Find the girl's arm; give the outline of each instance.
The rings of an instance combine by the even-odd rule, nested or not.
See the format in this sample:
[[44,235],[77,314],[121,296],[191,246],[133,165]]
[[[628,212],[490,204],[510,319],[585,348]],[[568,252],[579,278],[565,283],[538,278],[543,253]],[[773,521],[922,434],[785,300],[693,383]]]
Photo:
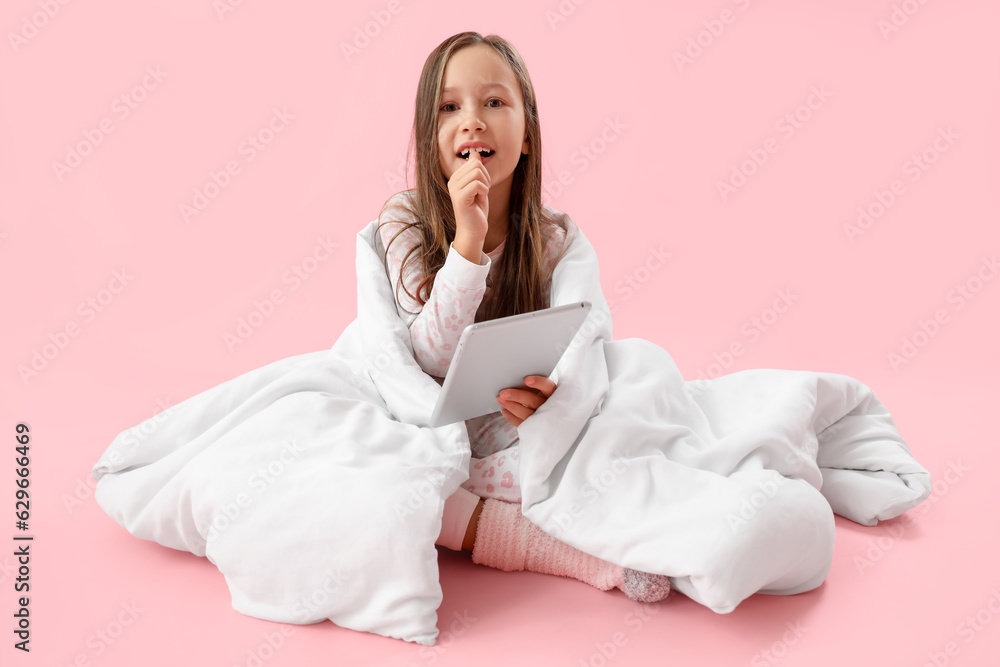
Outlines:
[[[481,264],[474,264],[466,259],[452,246],[441,269],[437,273],[427,302],[422,307],[400,287],[397,292],[401,262],[417,238],[415,230],[408,229],[388,247],[389,241],[402,225],[398,223],[387,223],[379,229],[384,244],[389,248],[387,263],[392,289],[401,307],[400,313],[409,328],[414,354],[419,366],[431,376],[445,377],[463,329],[474,322],[475,316],[485,293],[486,278],[491,266],[491,260],[485,253],[481,254]],[[411,258],[404,281],[411,294],[415,294],[423,275]]]

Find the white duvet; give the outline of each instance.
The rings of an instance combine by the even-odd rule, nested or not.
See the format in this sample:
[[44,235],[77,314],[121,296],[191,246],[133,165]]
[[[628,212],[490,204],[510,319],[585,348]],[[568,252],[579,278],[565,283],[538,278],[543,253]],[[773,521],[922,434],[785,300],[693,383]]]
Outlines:
[[[331,349],[281,359],[195,395],[160,415],[119,434],[93,467],[98,504],[134,536],[207,557],[224,574],[236,611],[277,622],[313,623],[328,619],[341,626],[433,646],[438,634],[437,610],[442,600],[435,547],[445,499],[468,477],[470,446],[463,422],[433,429],[425,426],[442,387],[418,366],[381,260],[382,248],[374,220],[357,234],[358,314]],[[668,352],[643,339],[611,340],[611,316],[599,284],[597,254],[568,216],[570,248],[553,275],[551,306],[588,299],[593,305],[587,320],[552,375],[558,389],[518,430],[522,511],[530,520],[565,543],[623,566],[670,576],[675,589],[719,613],[727,613],[753,593],[793,594],[819,587],[830,570],[834,542],[833,512],[867,526],[896,516],[929,497],[930,475],[912,456],[884,406],[864,383],[840,374],[765,369],[741,371],[709,381],[684,381]]]

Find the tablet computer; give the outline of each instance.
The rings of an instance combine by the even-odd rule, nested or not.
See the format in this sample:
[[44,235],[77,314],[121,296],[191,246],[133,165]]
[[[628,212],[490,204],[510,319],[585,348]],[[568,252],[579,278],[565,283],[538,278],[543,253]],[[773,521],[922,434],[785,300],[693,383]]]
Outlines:
[[462,333],[454,356],[444,379],[441,392],[430,419],[430,427],[437,427],[499,411],[501,407],[496,399],[503,388],[524,386],[524,377],[530,375],[550,376],[587,316],[592,306],[588,300],[467,325]]

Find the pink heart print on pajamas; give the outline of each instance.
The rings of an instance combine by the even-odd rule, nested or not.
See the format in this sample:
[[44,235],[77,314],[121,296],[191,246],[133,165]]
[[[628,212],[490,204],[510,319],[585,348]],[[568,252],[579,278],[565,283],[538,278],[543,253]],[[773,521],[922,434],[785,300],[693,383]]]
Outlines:
[[472,457],[470,461],[470,478],[460,486],[482,498],[493,498],[509,502],[521,503],[521,494],[519,480],[519,468],[517,464],[519,443],[508,448],[492,454],[484,458]]

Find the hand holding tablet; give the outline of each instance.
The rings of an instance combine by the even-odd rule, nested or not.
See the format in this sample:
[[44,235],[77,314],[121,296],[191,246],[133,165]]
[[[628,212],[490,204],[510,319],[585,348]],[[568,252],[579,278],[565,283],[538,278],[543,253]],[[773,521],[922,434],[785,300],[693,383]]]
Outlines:
[[[555,384],[548,379],[588,315],[592,305],[588,300],[473,324],[464,328],[429,423],[433,428],[477,417],[500,410],[516,426],[533,413],[555,389]],[[504,389],[514,392],[512,403],[505,404],[496,400]],[[542,395],[535,394],[531,385],[523,383],[532,376],[538,376],[540,383],[535,386]]]
[[525,378],[526,385],[504,389],[497,400],[503,415],[516,427],[535,412],[556,389],[556,384],[546,376],[532,375]]

